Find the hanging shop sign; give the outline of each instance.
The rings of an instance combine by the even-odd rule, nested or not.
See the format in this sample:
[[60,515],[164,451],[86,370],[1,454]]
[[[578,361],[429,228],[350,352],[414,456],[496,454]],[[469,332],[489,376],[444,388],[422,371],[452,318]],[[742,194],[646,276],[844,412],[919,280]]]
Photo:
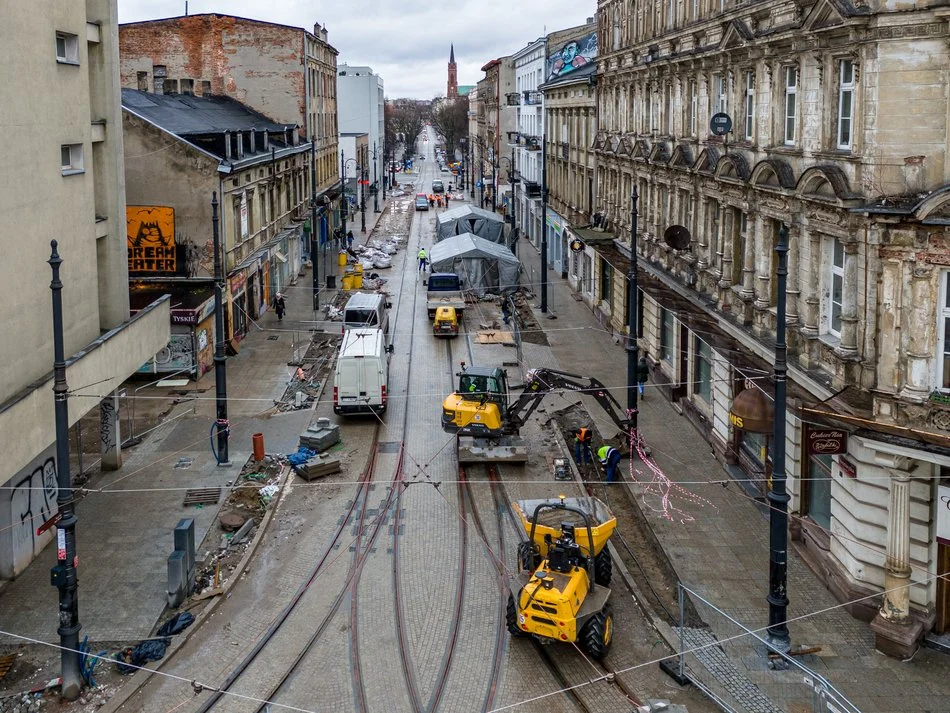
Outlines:
[[841,430],[833,429],[811,429],[807,431],[806,440],[806,446],[808,455],[835,455],[847,453],[847,433]]
[[938,486],[937,515],[936,538],[938,542],[946,545],[950,545],[950,486],[941,486]]
[[585,249],[585,243],[581,240],[577,238],[570,241],[570,250],[576,253],[581,252]]
[[738,429],[755,433],[772,433],[774,425],[774,409],[772,403],[760,389],[754,387],[745,389],[735,397],[729,411],[729,420],[732,426]]
[[848,459],[842,455],[838,457],[837,462],[840,470],[846,477],[854,479],[857,475],[857,466]]

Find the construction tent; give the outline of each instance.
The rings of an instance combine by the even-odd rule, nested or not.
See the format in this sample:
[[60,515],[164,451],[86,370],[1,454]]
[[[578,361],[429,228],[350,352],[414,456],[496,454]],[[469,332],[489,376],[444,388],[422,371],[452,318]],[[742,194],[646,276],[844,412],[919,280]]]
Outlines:
[[470,233],[466,233],[437,242],[429,252],[430,268],[433,273],[448,272],[458,274],[462,280],[464,289],[472,291],[480,296],[487,292],[498,293],[517,289],[521,267],[520,261],[504,246],[479,237]]
[[505,222],[503,217],[491,211],[485,210],[466,204],[446,211],[437,215],[436,236],[436,242],[455,236],[469,233],[495,243],[504,243],[505,235]]

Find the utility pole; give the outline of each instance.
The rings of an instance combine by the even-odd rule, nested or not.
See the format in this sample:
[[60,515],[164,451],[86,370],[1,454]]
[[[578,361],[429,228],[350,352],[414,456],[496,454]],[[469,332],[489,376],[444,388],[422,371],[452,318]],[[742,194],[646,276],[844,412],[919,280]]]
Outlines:
[[342,241],[345,241],[347,232],[346,227],[348,204],[346,196],[346,186],[345,163],[345,159],[344,150],[341,149],[341,229]]
[[512,145],[511,152],[511,169],[509,177],[509,182],[511,185],[511,210],[513,234],[512,241],[513,254],[517,255],[517,247],[519,235],[519,229],[517,221],[516,202],[516,184],[520,183],[520,179],[516,178],[515,165],[515,149]]
[[214,259],[213,264],[215,284],[215,345],[214,358],[216,393],[216,404],[217,466],[230,467],[228,447],[229,433],[227,398],[225,340],[224,298],[225,282],[221,256],[221,249],[219,231],[218,202],[216,192],[213,192],[212,203],[212,218]]
[[51,582],[59,591],[59,622],[58,633],[60,637],[61,657],[62,696],[71,702],[80,696],[82,682],[79,661],[79,633],[78,590],[76,540],[75,528],[76,521],[71,483],[66,370],[62,300],[62,284],[59,273],[62,262],[57,250],[57,240],[51,240],[51,257],[48,262],[52,269],[51,283],[54,355],[54,404],[58,493],[57,498],[58,515],[42,525],[56,526],[57,544],[57,564],[51,569]]
[[319,262],[318,258],[319,246],[319,240],[317,233],[316,168],[315,136],[311,136],[311,218],[310,245],[312,268],[312,303],[314,314],[320,310],[319,292]]
[[496,212],[496,200],[498,185],[498,158],[496,149],[492,146],[490,157],[491,161],[493,185],[491,204],[493,213]]
[[547,202],[548,196],[546,166],[546,133],[542,137],[542,186],[541,191],[542,205],[541,228],[541,313],[547,313],[547,257],[548,247],[547,236],[548,232],[547,227]]
[[[638,212],[638,193],[635,185],[631,197],[631,230],[630,239],[631,259],[628,274],[628,337],[626,346],[627,354],[627,406],[629,422],[629,437],[632,448],[637,442],[638,414],[638,384],[637,380],[638,354],[638,296],[637,273],[638,261],[637,248]],[[631,460],[633,457],[633,450],[631,450]]]
[[361,232],[366,233],[365,203],[364,188],[366,170],[364,166],[359,166],[357,172],[359,176],[360,199],[361,221]]
[[767,494],[770,517],[770,548],[769,593],[767,597],[769,607],[768,644],[777,652],[787,654],[791,648],[789,632],[787,625],[787,541],[788,519],[787,510],[789,499],[786,489],[786,465],[787,354],[786,331],[788,228],[783,223],[778,232],[778,241],[775,247],[777,258],[777,311],[775,357],[774,367],[775,395],[773,438],[773,467],[770,487]]
[[374,213],[379,213],[380,211],[378,207],[378,191],[379,191],[377,170],[378,156],[377,144],[374,140],[373,157],[373,180],[374,190],[373,194],[374,208]]

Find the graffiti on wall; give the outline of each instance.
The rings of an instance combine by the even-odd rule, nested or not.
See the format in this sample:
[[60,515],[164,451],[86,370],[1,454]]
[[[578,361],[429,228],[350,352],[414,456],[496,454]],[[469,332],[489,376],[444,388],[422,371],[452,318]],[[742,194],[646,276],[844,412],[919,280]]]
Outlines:
[[578,39],[569,41],[547,58],[547,81],[564,76],[593,62],[597,55],[597,32],[592,32]]
[[185,267],[186,274],[190,277],[213,275],[213,242],[210,238],[201,246],[184,233],[176,232],[176,241],[181,249],[179,255]]
[[192,368],[194,361],[193,341],[192,336],[189,332],[188,334],[172,334],[169,343],[154,356],[155,372],[172,372]]
[[11,501],[13,560],[15,568],[19,571],[37,555],[50,537],[50,533],[36,534],[37,528],[52,517],[58,510],[57,502],[58,488],[55,457],[50,456],[13,485]]
[[100,426],[99,430],[101,449],[103,453],[117,447],[118,424],[117,403],[113,396],[108,396],[100,402]]
[[174,223],[174,208],[159,206],[126,206],[129,273],[176,272],[176,253]]

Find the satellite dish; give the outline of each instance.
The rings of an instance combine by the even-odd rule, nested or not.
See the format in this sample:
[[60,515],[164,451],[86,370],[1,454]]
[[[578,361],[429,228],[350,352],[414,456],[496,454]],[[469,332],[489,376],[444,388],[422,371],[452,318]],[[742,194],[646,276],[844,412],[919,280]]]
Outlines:
[[687,250],[691,242],[691,236],[689,231],[686,227],[678,225],[672,225],[665,230],[664,237],[664,241],[672,248],[678,250]]

